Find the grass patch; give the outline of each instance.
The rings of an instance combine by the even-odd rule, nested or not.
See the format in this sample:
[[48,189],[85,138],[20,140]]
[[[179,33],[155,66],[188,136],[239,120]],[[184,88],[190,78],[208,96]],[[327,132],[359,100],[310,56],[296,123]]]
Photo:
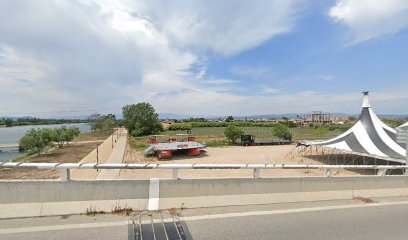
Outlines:
[[112,133],[112,131],[111,130],[108,130],[104,131],[98,131],[83,133],[78,136],[75,140],[76,141],[89,141],[104,140],[109,137]]
[[133,137],[129,137],[129,141],[128,142],[130,147],[135,150],[145,150],[150,144],[148,142],[148,138]]
[[223,147],[228,146],[230,145],[228,141],[227,140],[223,140],[213,139],[215,140],[210,140],[203,142],[202,143],[206,145],[208,147]]
[[111,212],[99,211],[96,210],[92,208],[88,209],[87,209],[85,214],[88,216],[93,216],[105,214],[118,215],[126,216],[130,216],[133,211],[133,209],[128,207],[120,208],[122,207],[115,207]]

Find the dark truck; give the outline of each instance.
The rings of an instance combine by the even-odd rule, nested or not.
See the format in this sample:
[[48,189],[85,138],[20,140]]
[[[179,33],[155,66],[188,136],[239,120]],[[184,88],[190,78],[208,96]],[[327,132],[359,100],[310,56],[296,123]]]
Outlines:
[[267,145],[275,145],[288,144],[292,143],[292,140],[290,136],[288,139],[276,139],[260,140],[256,140],[254,135],[253,135],[246,134],[241,136],[241,145],[244,146],[248,146]]

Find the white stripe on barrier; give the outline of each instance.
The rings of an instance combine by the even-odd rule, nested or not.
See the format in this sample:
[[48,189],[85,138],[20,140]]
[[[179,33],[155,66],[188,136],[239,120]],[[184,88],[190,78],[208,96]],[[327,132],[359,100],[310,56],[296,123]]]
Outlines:
[[148,210],[153,211],[157,211],[159,208],[160,184],[159,179],[157,178],[154,178],[150,179],[149,191]]

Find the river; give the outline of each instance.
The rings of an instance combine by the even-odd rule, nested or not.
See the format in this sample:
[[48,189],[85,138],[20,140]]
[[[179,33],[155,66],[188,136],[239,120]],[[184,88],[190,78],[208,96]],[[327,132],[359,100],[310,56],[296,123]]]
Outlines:
[[[88,132],[91,130],[89,124],[85,123],[81,123],[75,124],[65,124],[43,125],[17,126],[16,127],[0,128],[0,144],[17,144],[22,136],[29,130],[33,128],[55,128],[63,126],[70,127],[78,127],[82,133]],[[14,159],[22,155],[22,153],[19,153],[18,148],[0,148],[0,162],[9,161]]]

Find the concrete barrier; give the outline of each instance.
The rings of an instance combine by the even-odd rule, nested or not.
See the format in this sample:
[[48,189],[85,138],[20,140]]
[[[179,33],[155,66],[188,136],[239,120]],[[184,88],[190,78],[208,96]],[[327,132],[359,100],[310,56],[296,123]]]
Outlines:
[[147,210],[149,191],[149,181],[100,181],[71,181],[67,182],[51,181],[0,181],[0,218],[30,217],[37,216],[65,215],[86,213],[88,211],[102,211],[109,212],[116,209],[131,208],[137,210]]
[[408,196],[408,176],[387,176],[383,177],[369,176],[359,177],[337,177],[333,178],[319,177],[301,177],[257,179],[185,179],[179,180],[163,179],[151,181],[139,180],[106,180],[70,181],[66,182],[52,181],[0,181],[0,218],[74,214],[84,213],[88,211],[110,211],[120,208],[131,208],[135,210],[150,210],[174,208],[187,208],[277,203],[345,199],[351,199],[355,197],[369,197]]

